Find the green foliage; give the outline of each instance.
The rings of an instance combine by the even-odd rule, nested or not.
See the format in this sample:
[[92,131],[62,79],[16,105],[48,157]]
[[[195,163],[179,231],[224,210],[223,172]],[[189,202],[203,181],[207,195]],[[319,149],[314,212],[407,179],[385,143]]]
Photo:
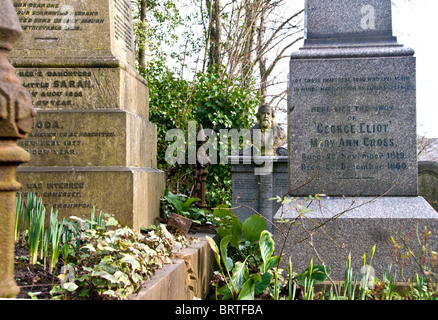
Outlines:
[[[62,281],[61,286],[53,287],[52,294],[60,294],[58,298],[69,299],[116,299],[123,300],[140,288],[144,280],[151,277],[157,268],[161,268],[164,263],[170,262],[175,241],[174,237],[169,233],[163,225],[155,227],[144,234],[135,232],[129,228],[122,226],[111,217],[104,220],[104,226],[100,225],[90,229],[80,232],[70,239],[72,249],[66,259],[65,264],[73,271],[73,276],[67,281]],[[83,219],[76,218],[77,224],[87,224]],[[60,280],[66,279],[66,275],[60,274]]]
[[202,200],[198,198],[189,198],[185,195],[181,194],[174,194],[167,188],[165,194],[163,197],[163,203],[161,207],[163,216],[170,217],[174,213],[178,214],[185,217],[192,219],[194,223],[201,224],[214,224],[214,218],[211,214],[209,210],[206,210],[196,207],[196,202]]
[[[187,241],[183,236],[177,237],[169,233],[164,225],[152,226],[138,233],[123,225],[113,217],[107,214],[96,215],[94,207],[88,219],[73,217],[66,219],[58,220],[58,212],[51,210],[49,227],[44,231],[44,223],[45,209],[41,198],[37,198],[35,192],[29,192],[26,202],[22,201],[21,195],[17,196],[16,205],[16,234],[20,235],[18,241],[30,248],[29,262],[35,264],[43,260],[44,269],[48,260],[50,273],[57,274],[62,284],[53,286],[51,292],[53,299],[125,299],[139,288],[143,281],[153,275],[156,269],[160,268],[171,259],[174,251],[186,245]],[[37,299],[37,293],[32,293],[30,298]]]
[[430,247],[428,240],[432,233],[425,225],[423,232],[420,232],[417,224],[416,232],[404,236],[401,229],[397,237],[390,237],[394,245],[394,255],[399,266],[399,272],[401,277],[403,278],[403,272],[408,263],[415,265],[421,272],[412,279],[408,279],[409,293],[411,299],[438,299],[438,255],[436,251]]
[[[165,160],[165,151],[172,142],[166,141],[166,134],[169,130],[176,129],[182,130],[186,142],[185,149],[187,153],[188,133],[188,121],[194,121],[197,125],[202,124],[204,129],[214,129],[220,141],[220,129],[241,129],[248,128],[252,125],[256,108],[259,102],[258,94],[254,91],[246,91],[241,88],[239,79],[229,79],[227,75],[220,72],[216,73],[198,73],[194,81],[188,81],[180,78],[174,73],[167,70],[163,71],[151,70],[147,75],[150,91],[150,120],[157,124],[158,149],[158,167],[168,172],[168,185],[172,192],[179,194],[189,194],[193,184],[192,175],[192,167],[188,165],[168,165]],[[221,204],[231,205],[231,167],[220,164],[211,164],[208,168],[209,172],[206,183],[206,201],[212,209]]]
[[[266,223],[260,215],[252,215],[242,223],[237,218],[230,209],[223,206],[214,210],[213,215],[219,219],[218,228],[218,234],[220,239],[218,247],[212,238],[207,239],[213,251],[221,274],[222,284],[216,283],[216,296],[224,300],[233,299],[243,300],[252,299],[259,295],[268,293],[274,299],[279,299],[279,292],[283,285],[279,280],[278,268],[281,260],[280,256],[274,255],[275,243],[270,232],[266,231]],[[324,281],[330,272],[330,268],[322,265],[317,265],[298,275],[298,279],[313,288],[314,284]],[[295,287],[290,286],[290,295],[295,296]]]
[[141,0],[134,0],[132,3],[135,40],[135,44],[138,51],[141,47],[145,51],[146,59],[151,68],[163,68],[168,62],[169,54],[167,48],[174,45],[178,39],[175,30],[181,23],[182,17],[180,13],[178,4],[172,0],[157,1],[153,0],[143,1],[146,6],[146,18],[144,22],[141,21],[139,16],[140,12]]

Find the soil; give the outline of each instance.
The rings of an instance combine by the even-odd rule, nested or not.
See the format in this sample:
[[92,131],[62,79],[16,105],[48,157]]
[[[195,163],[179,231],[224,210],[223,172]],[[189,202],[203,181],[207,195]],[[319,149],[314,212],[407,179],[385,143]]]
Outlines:
[[32,265],[29,264],[29,249],[16,243],[15,248],[15,257],[14,273],[16,284],[20,288],[20,292],[16,299],[29,299],[33,298],[29,294],[30,291],[39,299],[50,299],[50,291],[53,285],[57,285],[60,281],[54,274],[50,273],[39,263]]

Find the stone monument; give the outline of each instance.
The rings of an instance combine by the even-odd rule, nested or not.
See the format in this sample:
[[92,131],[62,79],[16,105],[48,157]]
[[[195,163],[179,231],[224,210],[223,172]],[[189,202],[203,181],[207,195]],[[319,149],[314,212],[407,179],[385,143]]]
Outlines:
[[22,31],[11,0],[0,1],[0,217],[1,221],[0,234],[0,298],[15,298],[20,291],[14,280],[14,269],[15,255],[14,238],[15,204],[16,193],[21,187],[20,183],[16,181],[16,172],[18,165],[30,161],[30,155],[17,145],[17,140],[24,138],[30,132],[36,112],[31,103],[30,96],[17,77],[14,69],[7,57],[16,41],[21,36]]
[[238,217],[241,222],[245,221],[248,217],[254,214],[259,214],[265,218],[268,231],[272,230],[273,217],[278,207],[277,203],[269,199],[280,195],[284,195],[287,191],[287,156],[281,153],[286,149],[283,147],[287,141],[287,137],[282,127],[274,121],[275,117],[274,109],[268,105],[261,105],[257,112],[257,123],[250,128],[250,135],[252,142],[251,152],[246,155],[244,149],[239,156],[235,155],[229,157],[232,167],[232,195],[233,213]]
[[159,213],[160,198],[164,191],[164,173],[156,169],[156,125],[149,121],[147,82],[138,73],[135,68],[132,13],[129,0],[106,0],[86,1],[64,0],[13,0],[24,34],[10,57],[25,88],[30,92],[32,101],[38,112],[32,132],[20,145],[31,154],[32,160],[17,172],[23,185],[23,192],[34,190],[42,197],[45,204],[58,210],[61,217],[75,215],[88,217],[92,207],[114,215],[123,223],[136,229],[155,223],[155,218]]
[[[334,278],[343,278],[347,256],[350,251],[356,272],[360,271],[362,255],[369,252],[375,244],[377,249],[373,265],[378,278],[389,264],[396,264],[391,236],[396,237],[400,230],[405,233],[415,232],[417,224],[421,232],[426,225],[433,230],[438,230],[438,215],[424,199],[418,196],[418,170],[416,148],[416,76],[414,51],[399,44],[392,33],[391,0],[306,0],[305,5],[305,38],[303,47],[291,55],[290,70],[288,125],[289,179],[288,194],[300,201],[302,208],[312,209],[300,219],[295,201],[279,209],[275,217],[291,221],[297,218],[302,226],[294,226],[286,241],[282,229],[287,228],[285,224],[277,223],[274,232],[277,248],[286,242],[286,254],[292,258],[295,270],[303,269],[308,266],[312,257],[316,258],[308,244],[310,239],[327,265],[332,267]],[[305,200],[309,195],[320,195],[321,201]],[[438,244],[436,234],[433,238],[434,245]]]
[[438,163],[433,161],[419,161],[419,169],[418,167],[419,175],[419,194],[426,199],[431,206],[436,210],[438,210]]

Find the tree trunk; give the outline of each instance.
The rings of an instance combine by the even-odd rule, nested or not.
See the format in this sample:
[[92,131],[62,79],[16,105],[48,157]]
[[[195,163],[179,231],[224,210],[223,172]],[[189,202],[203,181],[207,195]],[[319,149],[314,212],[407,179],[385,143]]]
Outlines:
[[[146,55],[144,43],[145,40],[143,35],[140,33],[138,57],[139,68],[140,72],[144,72],[146,68]],[[139,0],[139,20],[141,28],[145,28],[144,27],[146,23],[146,17],[148,0]]]
[[210,43],[208,62],[208,69],[215,71],[218,71],[218,67],[222,64],[222,57],[221,53],[222,47],[222,25],[221,4],[221,0],[207,0],[207,6],[209,10],[210,23],[208,33],[209,31],[209,45]]
[[266,21],[265,16],[266,18],[266,6],[263,5],[261,10],[260,17],[260,22],[258,30],[257,47],[257,54],[259,66],[260,82],[260,100],[261,105],[265,104],[267,93],[267,85],[268,77],[266,71],[266,62],[265,53],[263,49],[264,45],[265,37]]

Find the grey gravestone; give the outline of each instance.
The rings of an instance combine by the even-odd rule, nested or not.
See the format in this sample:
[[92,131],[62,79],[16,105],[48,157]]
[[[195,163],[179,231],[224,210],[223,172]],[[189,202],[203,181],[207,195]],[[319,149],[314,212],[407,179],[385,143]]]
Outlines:
[[[319,253],[332,268],[334,278],[343,279],[345,264],[349,251],[353,254],[353,266],[358,274],[362,265],[361,256],[377,244],[374,267],[377,277],[381,277],[385,267],[396,262],[393,256],[394,247],[390,237],[397,234],[401,226],[403,232],[415,232],[417,224],[422,231],[425,224],[433,230],[438,229],[437,214],[425,200],[418,196],[418,167],[416,153],[416,79],[414,50],[399,45],[392,33],[391,0],[372,0],[336,1],[307,0],[305,4],[306,36],[303,47],[292,55],[290,64],[288,149],[289,153],[289,194],[297,199],[303,208],[309,207],[312,211],[304,215],[309,233],[302,234],[304,224],[296,225],[286,238],[287,225],[277,222],[274,231],[277,247],[285,246],[284,252],[291,257],[296,271],[308,267],[311,258],[317,259],[308,245],[313,230],[312,240]],[[296,201],[276,212],[275,219],[295,220],[299,216]],[[307,196],[321,194],[321,201],[302,199]],[[411,265],[406,268],[406,275],[416,271]],[[434,235],[431,242],[438,244]]]
[[288,160],[286,156],[276,156],[271,158],[272,162],[272,173],[261,175],[256,173],[257,164],[252,161],[248,164],[242,163],[232,163],[232,202],[233,212],[238,218],[242,222],[252,215],[259,214],[265,218],[267,229],[271,232],[275,214],[279,207],[278,203],[271,199],[277,196],[281,196],[287,194],[288,182],[288,170],[287,166]]
[[[334,1],[330,3],[326,0],[312,0],[306,2],[306,18],[305,22],[306,34],[305,45],[336,45],[340,43],[349,43],[362,44],[371,43],[374,45],[381,43],[396,43],[396,39],[392,34],[391,1],[385,0]],[[347,13],[349,19],[344,19]]]
[[38,114],[31,134],[19,144],[31,154],[32,160],[18,172],[24,192],[34,190],[42,197],[45,204],[58,210],[61,216],[89,216],[92,207],[115,215],[125,224],[136,229],[155,223],[155,218],[159,213],[160,198],[164,191],[164,173],[156,168],[156,125],[149,121],[148,92],[146,82],[135,69],[135,56],[131,7],[128,0],[102,0],[88,1],[66,0],[14,0],[14,6],[23,29],[23,36],[10,57],[24,86],[30,93]]
[[435,210],[438,210],[438,163],[430,161],[420,161],[418,170],[419,178],[419,194],[427,200]]

